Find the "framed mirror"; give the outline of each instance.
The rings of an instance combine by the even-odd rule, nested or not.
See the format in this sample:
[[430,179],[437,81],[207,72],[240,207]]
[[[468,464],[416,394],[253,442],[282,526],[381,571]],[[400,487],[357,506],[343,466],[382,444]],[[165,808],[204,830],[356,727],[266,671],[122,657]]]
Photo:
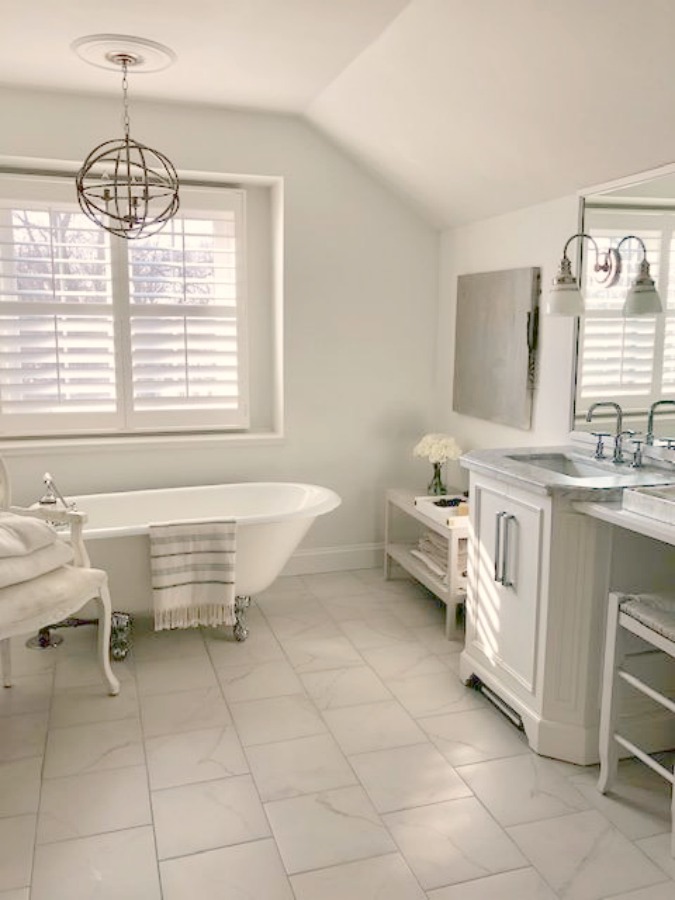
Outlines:
[[[581,229],[596,240],[601,250],[615,246],[628,235],[636,235],[644,241],[651,271],[664,306],[664,312],[657,315],[627,318],[622,313],[623,302],[643,256],[638,241],[625,241],[621,249],[622,271],[618,285],[608,288],[598,283],[593,274],[594,254],[588,242],[584,242],[579,271],[586,312],[579,320],[576,351],[576,371],[572,431],[614,431],[615,415],[611,410],[598,410],[590,424],[585,419],[590,405],[603,399],[619,403],[624,412],[624,427],[640,434],[646,433],[649,407],[657,400],[675,400],[675,164],[666,168],[588,192],[581,200]],[[675,438],[675,407],[660,407],[654,430],[658,439]]]

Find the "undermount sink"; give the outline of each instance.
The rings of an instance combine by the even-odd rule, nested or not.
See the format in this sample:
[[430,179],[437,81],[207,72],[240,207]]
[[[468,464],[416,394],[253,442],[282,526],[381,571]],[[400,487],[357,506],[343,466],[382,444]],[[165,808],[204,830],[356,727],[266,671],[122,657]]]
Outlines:
[[666,524],[675,525],[675,484],[671,486],[631,488],[624,490],[622,497],[622,509],[654,519]]
[[604,466],[595,464],[590,460],[582,460],[560,452],[539,453],[523,453],[508,455],[509,459],[527,464],[573,478],[596,478],[608,473]]

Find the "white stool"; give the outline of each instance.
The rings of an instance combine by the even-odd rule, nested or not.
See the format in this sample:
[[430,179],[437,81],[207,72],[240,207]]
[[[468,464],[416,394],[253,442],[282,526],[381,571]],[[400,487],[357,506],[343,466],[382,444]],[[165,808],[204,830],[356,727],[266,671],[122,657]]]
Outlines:
[[603,794],[609,790],[617,774],[620,746],[624,748],[668,781],[671,785],[672,796],[671,807],[671,853],[675,856],[675,782],[674,773],[663,766],[645,751],[617,732],[619,713],[619,688],[622,680],[675,714],[675,702],[622,668],[626,656],[629,633],[636,635],[651,646],[675,659],[675,597],[661,594],[646,594],[632,595],[609,593],[609,599],[602,694],[600,730],[600,774],[598,788]]

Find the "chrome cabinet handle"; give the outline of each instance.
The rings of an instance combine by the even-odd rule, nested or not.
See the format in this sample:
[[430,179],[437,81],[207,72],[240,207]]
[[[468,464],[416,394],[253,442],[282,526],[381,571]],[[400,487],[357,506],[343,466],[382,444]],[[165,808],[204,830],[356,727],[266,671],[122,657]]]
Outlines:
[[495,538],[494,561],[494,580],[498,583],[502,583],[502,575],[503,565],[501,559],[501,526],[502,520],[506,513],[505,511],[501,511],[495,514]]
[[510,523],[516,520],[515,515],[503,513],[503,517],[504,526],[503,530],[504,534],[503,541],[503,553],[501,569],[501,576],[500,580],[502,585],[506,587],[514,587],[514,582],[507,576],[507,568],[508,564]]

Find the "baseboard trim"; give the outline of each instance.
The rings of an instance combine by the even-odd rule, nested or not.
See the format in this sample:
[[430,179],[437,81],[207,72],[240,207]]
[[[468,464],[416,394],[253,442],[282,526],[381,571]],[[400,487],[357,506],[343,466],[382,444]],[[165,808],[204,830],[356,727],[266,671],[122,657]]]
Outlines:
[[324,573],[357,569],[375,568],[383,565],[383,559],[384,547],[383,543],[374,543],[345,546],[301,549],[294,553],[282,571],[282,576]]

